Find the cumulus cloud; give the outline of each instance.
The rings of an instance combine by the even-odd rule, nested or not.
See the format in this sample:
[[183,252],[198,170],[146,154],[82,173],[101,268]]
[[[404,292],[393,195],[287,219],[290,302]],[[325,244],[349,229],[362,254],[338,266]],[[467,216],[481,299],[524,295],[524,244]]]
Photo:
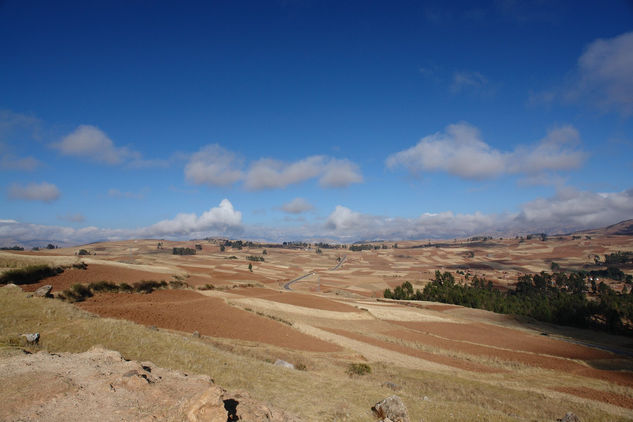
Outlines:
[[236,210],[228,199],[223,199],[218,206],[212,208],[198,216],[194,214],[179,214],[172,219],[164,220],[150,226],[134,229],[117,229],[101,228],[92,226],[79,228],[41,225],[20,222],[13,220],[0,220],[0,242],[11,244],[16,243],[38,245],[44,240],[67,244],[83,244],[101,240],[118,240],[138,238],[169,238],[173,239],[196,238],[218,235],[229,235],[239,233],[242,229],[241,221],[242,213]]
[[363,179],[358,166],[354,163],[346,159],[338,159],[322,155],[311,156],[292,162],[286,162],[269,158],[262,158],[251,163],[247,170],[243,171],[243,163],[236,155],[218,145],[214,144],[205,147],[191,156],[185,168],[185,176],[191,183],[215,186],[227,186],[242,180],[244,188],[251,190],[278,189],[317,178],[321,187],[330,188],[345,187],[353,183],[360,183]]
[[235,210],[231,202],[227,199],[223,199],[220,203],[218,207],[214,207],[198,216],[193,213],[189,214],[183,213],[179,214],[173,219],[161,221],[153,225],[137,231],[145,236],[155,237],[170,236],[179,236],[195,234],[199,234],[207,232],[224,233],[239,227],[241,223],[242,213]]
[[325,156],[313,156],[291,163],[286,163],[281,161],[270,159],[261,159],[252,164],[245,178],[245,187],[250,190],[256,190],[278,188],[282,188],[292,184],[299,183],[318,176],[323,171],[325,160]]
[[578,60],[578,84],[569,94],[570,98],[586,97],[596,102],[599,107],[606,109],[616,109],[626,115],[633,113],[633,58],[633,32],[628,32],[613,38],[596,40],[588,46]]
[[56,185],[46,182],[40,183],[33,183],[26,185],[14,184],[9,187],[8,195],[10,199],[50,202],[57,200],[60,196],[60,192]]
[[323,169],[323,173],[319,180],[319,184],[323,187],[334,188],[345,187],[354,183],[360,183],[364,180],[360,171],[358,165],[346,159],[330,159],[325,165]]
[[119,164],[129,159],[140,159],[140,154],[125,147],[116,147],[114,143],[105,133],[95,126],[87,125],[80,125],[75,131],[63,138],[60,142],[52,144],[52,147],[58,150],[64,155],[87,158],[94,161],[101,162],[112,165]]
[[240,169],[241,163],[235,154],[223,148],[217,144],[208,145],[192,155],[185,167],[185,176],[188,181],[197,184],[204,184],[214,186],[225,186],[233,184],[244,177]]
[[314,209],[314,206],[306,200],[302,198],[296,198],[284,204],[283,204],[281,208],[284,212],[292,214],[300,214]]
[[579,142],[578,131],[572,126],[565,126],[549,131],[546,137],[535,145],[521,146],[512,151],[500,151],[483,142],[479,129],[467,123],[458,123],[447,126],[444,133],[439,132],[422,138],[417,145],[389,156],[385,164],[391,169],[402,167],[414,173],[433,171],[444,171],[464,179],[480,180],[493,178],[506,174],[525,174],[532,175],[546,171],[568,170],[579,167],[585,158],[585,154],[576,148]]

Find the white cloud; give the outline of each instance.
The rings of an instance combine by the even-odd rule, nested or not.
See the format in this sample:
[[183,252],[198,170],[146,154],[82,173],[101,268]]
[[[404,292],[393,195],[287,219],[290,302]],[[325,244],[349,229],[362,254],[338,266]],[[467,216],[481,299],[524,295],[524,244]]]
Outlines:
[[595,102],[600,108],[619,110],[622,114],[629,115],[633,113],[633,67],[633,32],[629,32],[610,39],[599,39],[591,43],[585,50],[578,60],[578,85],[569,94],[569,98],[586,97]]
[[217,235],[227,235],[239,233],[242,228],[241,223],[242,213],[235,210],[229,200],[225,199],[218,206],[214,207],[198,216],[194,214],[178,214],[174,219],[164,220],[151,226],[135,229],[113,229],[94,227],[94,226],[79,228],[39,225],[19,222],[12,220],[0,220],[0,242],[11,244],[17,243],[35,245],[40,244],[44,241],[52,241],[65,244],[84,244],[101,240],[118,240],[138,238],[171,238],[175,239],[192,238],[199,238]]
[[235,210],[231,202],[227,199],[223,199],[218,207],[214,207],[198,216],[192,213],[190,214],[181,213],[171,220],[164,220],[146,228],[137,231],[144,236],[156,237],[169,236],[180,236],[210,232],[223,233],[228,231],[237,229],[241,225],[242,213]]
[[464,71],[457,71],[453,73],[452,84],[451,82],[450,91],[455,94],[468,90],[474,92],[483,93],[484,89],[488,87],[488,80],[485,76],[478,72]]
[[346,159],[337,159],[322,155],[310,156],[294,162],[288,162],[267,158],[262,158],[251,163],[247,171],[242,171],[242,162],[231,152],[216,144],[205,147],[196,153],[192,155],[185,168],[185,175],[188,181],[197,184],[205,184],[213,186],[226,186],[242,181],[245,188],[250,190],[278,189],[319,177],[320,186],[327,188],[345,187],[353,183],[360,183],[363,179],[358,166],[354,163]]
[[82,157],[112,165],[119,164],[129,159],[140,159],[140,153],[131,150],[125,147],[116,147],[111,139],[102,131],[98,128],[90,125],[80,125],[75,131],[63,138],[60,142],[52,144],[52,147],[58,150],[64,155]]
[[493,178],[506,174],[527,174],[532,175],[548,171],[568,170],[579,167],[585,158],[585,154],[575,148],[578,143],[579,135],[574,126],[565,126],[549,131],[547,136],[535,145],[517,147],[514,151],[503,152],[493,148],[481,139],[481,134],[477,128],[467,123],[458,123],[447,126],[444,133],[436,133],[422,138],[417,145],[389,156],[385,164],[392,169],[402,166],[414,173],[426,171],[444,171],[464,179],[480,180]]
[[0,144],[0,170],[9,170],[28,171],[32,171],[36,169],[41,165],[40,161],[31,156],[20,158],[12,154],[3,151]]
[[520,208],[520,212],[509,212],[497,214],[485,214],[477,212],[470,214],[455,214],[450,211],[432,214],[425,213],[415,218],[390,218],[359,213],[339,205],[329,216],[324,226],[327,235],[344,239],[409,239],[465,237],[477,234],[496,233],[529,233],[542,232],[553,233],[570,232],[583,229],[603,227],[624,220],[633,218],[633,188],[622,192],[596,193],[567,188],[559,190],[553,197],[539,199],[523,204]]
[[60,192],[56,185],[45,182],[37,184],[33,183],[26,185],[14,184],[9,187],[9,193],[8,191],[9,198],[14,199],[34,201],[52,202],[56,200],[60,197]]
[[216,144],[204,146],[200,151],[193,154],[185,167],[185,175],[187,180],[196,184],[204,184],[214,186],[226,186],[232,184],[243,178],[243,174],[240,169],[241,163],[233,153]]
[[314,206],[306,200],[302,198],[296,198],[282,205],[281,209],[285,212],[292,214],[300,214],[314,209]]
[[0,243],[41,244],[43,240],[74,244],[90,243],[99,240],[117,240],[135,238],[199,238],[216,235],[243,235],[247,238],[278,241],[285,240],[301,240],[323,238],[345,241],[380,239],[394,240],[465,237],[483,234],[522,234],[539,232],[558,233],[605,226],[633,217],[633,188],[622,192],[596,193],[565,188],[552,197],[534,200],[520,206],[519,211],[494,214],[485,214],[478,212],[463,214],[447,211],[439,213],[423,213],[415,218],[388,217],[364,214],[339,205],[334,209],[325,222],[286,227],[243,226],[241,212],[235,210],[230,202],[225,199],[220,204],[199,216],[192,214],[179,214],[173,219],[165,220],[148,227],[136,229],[104,229],[96,227],[77,228],[38,225],[18,222],[14,220],[0,220]]
[[291,184],[299,183],[318,176],[323,171],[325,160],[325,156],[313,156],[291,163],[285,163],[277,160],[267,159],[261,159],[252,164],[246,176],[245,183],[245,187],[250,190],[255,190],[279,188],[283,188]]
[[344,187],[354,183],[361,183],[363,179],[358,166],[354,163],[346,159],[331,159],[324,167],[322,175],[319,180],[319,184],[323,187],[335,188]]
[[25,129],[31,132],[31,136],[37,137],[38,127],[39,129],[40,120],[33,116],[14,112],[10,110],[2,109],[4,110],[0,110],[0,140],[1,140],[7,137],[9,133],[17,129]]

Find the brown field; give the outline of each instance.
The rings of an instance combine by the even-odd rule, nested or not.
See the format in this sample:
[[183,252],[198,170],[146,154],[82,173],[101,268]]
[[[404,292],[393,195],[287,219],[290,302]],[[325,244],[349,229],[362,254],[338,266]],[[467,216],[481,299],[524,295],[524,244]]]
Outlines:
[[[441,376],[445,383],[479,383],[519,394],[539,394],[532,406],[544,406],[550,400],[578,403],[578,413],[607,412],[597,420],[633,419],[633,342],[631,338],[538,323],[458,306],[424,302],[406,303],[378,299],[386,287],[392,288],[407,280],[420,289],[432,278],[435,270],[450,271],[463,270],[492,280],[500,287],[510,287],[521,273],[548,271],[553,261],[566,270],[590,269],[594,256],[617,251],[633,251],[633,237],[592,232],[591,238],[564,236],[529,240],[507,239],[478,242],[448,240],[435,247],[427,241],[398,242],[399,247],[358,252],[343,249],[303,250],[280,249],[255,247],[221,252],[213,241],[183,242],[163,241],[163,250],[156,248],[157,240],[100,243],[81,247],[98,254],[81,259],[89,265],[86,270],[73,269],[23,289],[31,291],[44,284],[52,284],[56,294],[76,283],[86,284],[103,280],[130,284],[143,280],[184,280],[191,288],[182,290],[159,290],[149,294],[101,293],[78,304],[81,309],[104,317],[121,319],[190,335],[194,330],[239,354],[258,355],[258,345],[269,347],[279,356],[300,356],[315,363],[313,369],[315,376],[354,361],[364,361],[393,374],[393,382],[403,384],[404,395],[415,395],[414,382],[400,374],[426,370]],[[1,259],[72,259],[78,247],[38,253],[4,253]],[[526,413],[520,420],[542,420],[526,409],[509,410],[481,420],[502,420],[510,414]],[[198,242],[204,247],[194,256],[172,256],[170,247],[191,247]],[[284,284],[309,272],[314,274],[292,284],[292,291],[284,290]],[[246,256],[264,256],[265,262],[250,262]],[[333,270],[338,258],[346,256],[342,267]],[[215,289],[197,290],[208,283]],[[622,287],[617,283],[611,283],[616,290]],[[495,398],[504,403],[504,394]]]

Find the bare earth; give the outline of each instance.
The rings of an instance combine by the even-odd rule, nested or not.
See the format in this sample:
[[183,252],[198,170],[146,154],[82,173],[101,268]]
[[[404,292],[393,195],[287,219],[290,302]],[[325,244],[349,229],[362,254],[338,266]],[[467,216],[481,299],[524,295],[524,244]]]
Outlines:
[[[400,247],[359,252],[324,249],[321,255],[314,251],[268,248],[265,256],[262,248],[220,251],[214,242],[205,243],[196,256],[176,256],[169,253],[172,246],[193,247],[195,242],[164,242],[164,250],[157,250],[155,239],[88,245],[99,254],[91,257],[87,270],[70,270],[24,289],[31,291],[44,284],[52,284],[54,294],[76,283],[88,283],[102,280],[131,283],[143,280],[171,280],[177,276],[190,284],[190,290],[157,290],[150,294],[98,294],[77,306],[100,316],[127,319],[140,324],[227,340],[269,345],[290,351],[317,353],[334,363],[348,356],[359,356],[366,361],[394,365],[412,370],[432,368],[436,371],[518,390],[562,394],[633,418],[633,343],[632,339],[583,330],[527,323],[508,316],[450,305],[417,302],[405,304],[378,299],[386,287],[392,288],[407,280],[420,289],[433,277],[434,270],[462,270],[491,279],[500,287],[510,286],[521,273],[548,271],[552,261],[567,269],[582,269],[592,263],[593,256],[618,251],[633,251],[633,237],[593,233],[590,238],[566,236],[545,241],[508,239],[483,242],[447,241],[440,247],[424,247],[430,242],[397,242]],[[310,272],[316,273],[292,285],[293,292],[282,291],[283,283]],[[52,392],[70,387],[49,377]],[[265,257],[265,262],[253,262],[253,271],[248,271],[249,255]],[[76,249],[55,249],[54,254],[71,257]],[[330,270],[342,255],[348,256],[343,265],[335,271]],[[215,290],[196,291],[196,286],[213,285]],[[154,265],[161,271],[150,271]],[[614,289],[623,288],[615,282]]]

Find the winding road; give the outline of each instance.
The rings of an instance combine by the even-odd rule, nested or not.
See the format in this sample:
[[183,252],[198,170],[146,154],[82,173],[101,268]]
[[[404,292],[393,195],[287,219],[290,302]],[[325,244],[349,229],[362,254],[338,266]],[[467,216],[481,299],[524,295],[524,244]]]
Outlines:
[[[289,281],[288,282],[284,284],[283,288],[290,291],[293,290],[289,287],[293,284],[303,279],[316,274],[315,272],[311,272],[309,273],[301,276]],[[328,271],[333,271],[338,270],[346,259],[347,256],[345,255],[340,260],[335,266],[327,270]]]

